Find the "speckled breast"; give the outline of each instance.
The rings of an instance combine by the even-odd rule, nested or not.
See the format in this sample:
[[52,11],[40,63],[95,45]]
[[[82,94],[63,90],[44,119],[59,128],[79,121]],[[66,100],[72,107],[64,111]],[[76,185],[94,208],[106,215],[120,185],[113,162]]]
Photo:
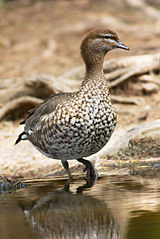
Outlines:
[[33,133],[30,137],[30,141],[44,154],[49,157],[65,160],[70,159],[75,159],[88,156],[97,152],[107,143],[111,136],[114,130],[116,123],[116,114],[108,96],[104,95],[94,95],[94,97],[88,94],[84,95],[80,94],[75,97],[72,101],[64,105],[58,105],[55,111],[49,115],[45,115],[41,117],[40,121],[35,128]]

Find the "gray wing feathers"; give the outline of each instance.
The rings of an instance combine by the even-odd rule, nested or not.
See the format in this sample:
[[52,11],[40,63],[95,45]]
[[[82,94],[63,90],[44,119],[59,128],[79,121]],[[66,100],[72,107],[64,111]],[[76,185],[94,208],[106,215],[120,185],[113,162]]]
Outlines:
[[25,121],[25,127],[24,131],[27,133],[30,129],[34,128],[34,126],[38,123],[41,116],[47,114],[54,112],[54,111],[58,104],[64,105],[63,104],[65,103],[71,98],[75,95],[75,91],[74,93],[67,92],[69,93],[60,93],[52,96],[48,98],[43,102],[36,107],[31,113]]

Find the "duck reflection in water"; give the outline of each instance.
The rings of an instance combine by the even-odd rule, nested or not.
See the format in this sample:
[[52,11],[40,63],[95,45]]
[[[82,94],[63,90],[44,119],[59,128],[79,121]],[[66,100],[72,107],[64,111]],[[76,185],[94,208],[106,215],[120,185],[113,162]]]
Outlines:
[[91,239],[116,239],[120,238],[119,227],[111,211],[105,203],[89,195],[83,195],[83,191],[90,188],[94,185],[94,181],[88,181],[83,185],[76,188],[76,194],[70,191],[70,180],[67,181],[64,187],[61,191],[57,191],[49,192],[44,196],[37,200],[31,208],[26,207],[26,204],[23,208],[27,222],[36,234],[37,233],[41,238],[50,239]]

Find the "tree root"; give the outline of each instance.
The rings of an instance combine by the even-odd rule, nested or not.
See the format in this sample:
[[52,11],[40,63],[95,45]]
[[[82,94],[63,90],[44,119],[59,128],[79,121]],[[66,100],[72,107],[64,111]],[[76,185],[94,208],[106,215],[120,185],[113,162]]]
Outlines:
[[[25,112],[26,112],[31,108],[38,104],[44,99],[59,92],[64,91],[74,91],[78,89],[80,85],[83,78],[84,72],[84,67],[79,67],[59,77],[55,78],[48,76],[42,76],[34,77],[26,81],[11,88],[4,88],[0,89],[1,95],[0,101],[4,106],[0,110],[0,120],[5,119],[17,119],[24,116]],[[134,81],[136,77],[137,82],[142,82],[142,80],[147,83],[149,81],[158,85],[159,87],[160,83],[157,76],[159,73],[159,54],[154,54],[152,55],[146,55],[127,57],[119,59],[112,59],[104,63],[104,72],[109,82],[109,86],[112,90],[116,87],[121,87],[121,84],[125,84],[127,80]],[[110,95],[113,102],[127,104],[139,104],[139,102],[136,98],[132,97],[127,97],[114,95]],[[145,78],[149,75],[149,79]],[[4,102],[9,102],[5,105]],[[144,79],[141,77],[145,75]]]
[[25,97],[20,97],[17,99],[15,99],[3,106],[0,110],[0,120],[6,119],[7,120],[16,120],[22,117],[24,117],[25,113],[26,115],[28,110],[29,111],[32,107],[33,108],[38,104],[42,102],[42,100],[37,98],[28,96],[23,96]]

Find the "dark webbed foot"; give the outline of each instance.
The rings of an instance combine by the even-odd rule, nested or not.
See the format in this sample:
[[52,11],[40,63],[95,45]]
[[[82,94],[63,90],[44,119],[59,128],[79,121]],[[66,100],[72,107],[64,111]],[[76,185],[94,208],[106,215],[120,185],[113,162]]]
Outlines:
[[90,161],[86,160],[82,158],[76,160],[82,163],[86,166],[84,170],[84,172],[87,171],[86,176],[88,178],[96,178],[97,176],[95,169]]
[[69,165],[67,161],[63,161],[62,159],[62,164],[66,171],[69,177],[70,180],[72,177],[69,167]]

